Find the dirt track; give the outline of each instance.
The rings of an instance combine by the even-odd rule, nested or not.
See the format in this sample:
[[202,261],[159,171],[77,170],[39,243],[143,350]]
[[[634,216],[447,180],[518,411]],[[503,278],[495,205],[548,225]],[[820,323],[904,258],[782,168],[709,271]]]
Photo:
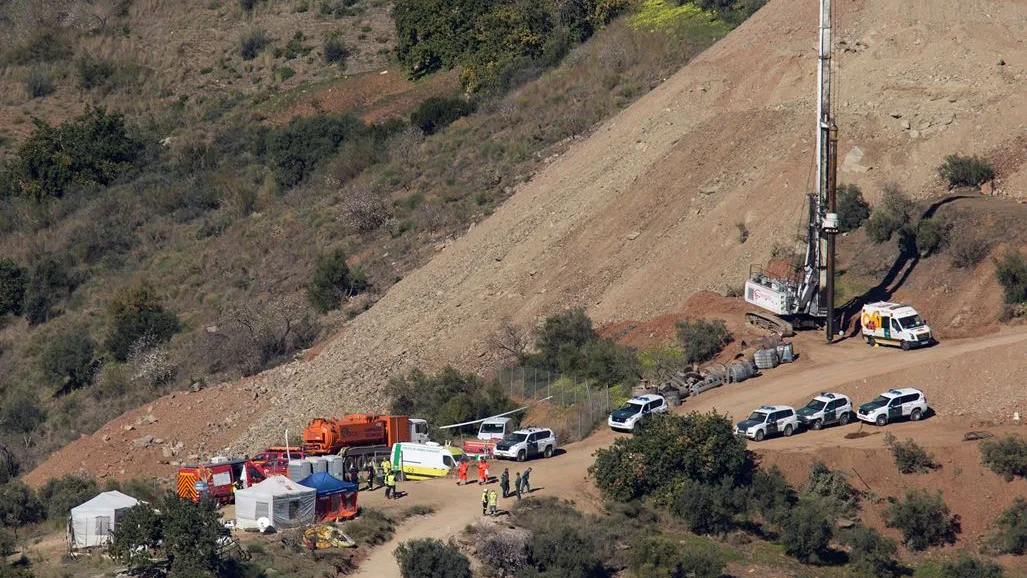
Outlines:
[[[1015,495],[1027,495],[1027,483],[1004,484],[998,476],[980,470],[973,445],[961,441],[964,431],[982,428],[979,417],[955,415],[963,401],[953,404],[943,400],[933,405],[937,415],[918,423],[893,423],[886,428],[864,427],[871,435],[856,439],[845,439],[845,434],[859,431],[860,425],[829,428],[749,444],[770,463],[782,463],[793,482],[801,481],[813,456],[847,471],[853,465],[879,495],[898,495],[903,486],[918,486],[944,490],[952,507],[963,519],[964,543],[984,529]],[[924,389],[930,401],[945,389],[961,389],[967,376],[950,370],[941,380],[922,383],[916,375],[933,367],[944,367],[956,358],[1003,372],[1000,385],[1015,392],[1014,407],[1027,408],[1027,393],[1019,383],[1027,368],[1027,327],[975,339],[946,341],[926,350],[907,352],[895,349],[871,348],[854,339],[829,346],[820,341],[819,335],[799,335],[801,359],[793,365],[784,365],[750,381],[723,387],[686,401],[678,412],[719,410],[737,419],[762,403],[802,404],[815,393],[826,390],[850,393],[858,403],[869,399],[890,385],[912,385]],[[401,484],[408,495],[393,503],[386,502],[381,491],[361,495],[362,505],[404,508],[414,504],[432,505],[437,513],[427,517],[413,519],[401,526],[393,541],[375,550],[362,564],[357,576],[382,577],[400,576],[392,552],[397,544],[408,539],[430,537],[446,539],[479,520],[480,486],[457,487],[451,479]],[[603,427],[585,440],[566,446],[566,452],[549,460],[538,460],[525,464],[502,462],[492,467],[493,475],[508,467],[512,474],[530,464],[537,495],[553,495],[573,501],[588,509],[600,503],[594,487],[586,478],[594,450],[611,444],[617,435]],[[903,477],[895,472],[890,455],[881,449],[884,430],[900,438],[911,437],[937,455],[944,467],[937,475]],[[880,507],[865,506],[866,516],[872,523],[880,521]],[[995,426],[989,423],[987,429],[997,434],[1018,429],[1015,425]],[[1002,359],[1016,357],[1006,369],[998,366]]]

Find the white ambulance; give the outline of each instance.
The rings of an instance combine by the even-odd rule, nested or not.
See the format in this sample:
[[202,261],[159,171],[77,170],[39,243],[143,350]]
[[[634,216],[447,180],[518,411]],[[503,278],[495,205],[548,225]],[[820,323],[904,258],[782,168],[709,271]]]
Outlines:
[[898,346],[904,350],[929,345],[934,342],[931,330],[915,309],[909,305],[889,302],[878,302],[866,305],[862,309],[860,320],[863,337],[869,345],[874,346],[878,344]]

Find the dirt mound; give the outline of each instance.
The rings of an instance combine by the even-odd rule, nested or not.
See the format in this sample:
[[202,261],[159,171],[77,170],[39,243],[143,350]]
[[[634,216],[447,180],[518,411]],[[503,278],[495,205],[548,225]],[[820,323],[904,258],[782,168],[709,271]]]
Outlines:
[[[491,216],[441,251],[431,262],[396,284],[373,308],[356,319],[311,362],[279,369],[264,377],[267,391],[253,422],[234,447],[251,451],[320,414],[385,410],[384,386],[390,377],[416,366],[429,371],[450,363],[467,370],[483,370],[495,362],[486,340],[504,316],[528,325],[567,307],[584,306],[598,325],[633,319],[651,319],[675,309],[694,291],[740,286],[752,263],[766,263],[775,244],[791,241],[803,215],[803,197],[812,180],[817,4],[801,0],[774,0],[721,42],[547,166]],[[874,202],[882,183],[895,180],[921,197],[944,192],[935,169],[946,153],[985,153],[1017,144],[1027,112],[1027,97],[1022,85],[1027,57],[1018,47],[1027,4],[971,1],[956,5],[938,0],[914,0],[897,4],[861,0],[836,5],[838,84],[835,91],[840,135],[840,181],[859,184]],[[1027,171],[1011,156],[1000,175],[999,194],[1027,191]],[[209,445],[228,442],[228,432],[214,432]],[[254,403],[242,397],[234,409],[245,412]],[[741,243],[737,224],[747,227],[748,239]]]

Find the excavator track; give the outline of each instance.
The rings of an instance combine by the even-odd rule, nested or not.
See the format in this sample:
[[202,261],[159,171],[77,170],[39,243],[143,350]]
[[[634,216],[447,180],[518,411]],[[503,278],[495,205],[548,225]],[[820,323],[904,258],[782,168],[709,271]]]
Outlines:
[[784,337],[790,337],[794,335],[794,329],[792,324],[777,316],[771,314],[753,311],[745,313],[745,320],[747,324],[776,333]]

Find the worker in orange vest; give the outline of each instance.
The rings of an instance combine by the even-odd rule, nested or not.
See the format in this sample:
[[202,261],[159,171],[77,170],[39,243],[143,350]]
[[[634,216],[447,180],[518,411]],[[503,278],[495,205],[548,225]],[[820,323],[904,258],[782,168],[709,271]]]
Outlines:
[[487,462],[483,457],[479,460],[478,465],[479,485],[484,485],[487,481]]
[[468,462],[466,460],[459,462],[458,471],[458,480],[457,485],[464,485],[468,482],[467,478]]

